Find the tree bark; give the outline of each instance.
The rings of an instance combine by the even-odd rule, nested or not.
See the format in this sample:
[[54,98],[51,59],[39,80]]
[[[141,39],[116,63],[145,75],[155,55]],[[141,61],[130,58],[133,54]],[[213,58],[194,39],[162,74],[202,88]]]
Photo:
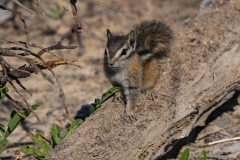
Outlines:
[[240,89],[240,7],[239,0],[212,0],[210,4],[204,9],[192,20],[183,24],[172,26],[175,33],[175,40],[173,44],[172,50],[168,57],[162,59],[160,69],[162,74],[155,90],[159,97],[153,101],[147,100],[144,95],[141,96],[139,102],[134,110],[138,121],[132,123],[126,122],[122,117],[124,110],[124,103],[112,102],[111,99],[106,102],[55,149],[50,152],[46,159],[107,159],[130,160],[135,159],[136,153],[141,153],[139,159],[158,159],[171,149],[181,139],[188,136],[192,129],[197,126],[203,126],[210,113],[229,99],[234,95],[235,91]]

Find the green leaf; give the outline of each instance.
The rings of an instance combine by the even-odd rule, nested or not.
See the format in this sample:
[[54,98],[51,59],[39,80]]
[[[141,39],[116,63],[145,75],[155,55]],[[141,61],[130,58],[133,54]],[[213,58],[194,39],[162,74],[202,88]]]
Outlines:
[[25,154],[32,155],[36,158],[38,159],[42,159],[45,158],[46,154],[47,156],[47,153],[40,151],[39,150],[35,148],[30,146],[25,146],[27,147],[20,147],[20,151]]
[[90,104],[89,111],[90,114],[92,114],[96,109],[94,105],[95,104]]
[[5,85],[4,87],[0,88],[0,103],[2,103],[2,102],[9,90]]
[[47,16],[53,19],[58,19],[62,17],[64,13],[65,12],[62,12],[58,9],[60,8],[54,7],[56,8],[50,7],[48,7],[48,11]]
[[5,133],[5,126],[1,124],[0,125],[0,135],[2,135],[2,137]]
[[95,102],[91,104],[90,103],[89,111],[90,115],[98,108],[102,105],[101,104],[117,92],[122,90],[121,87],[114,87],[110,89],[102,95],[102,99],[95,99]]
[[139,156],[142,154],[142,150],[140,149],[139,149],[136,154],[135,159],[135,160],[139,160]]
[[101,100],[99,99],[95,99],[95,102],[93,103],[100,103]]
[[205,150],[203,151],[202,152],[202,158],[201,156],[199,160],[207,160],[207,155]]
[[33,137],[34,142],[41,148],[45,151],[48,152],[49,150],[48,146],[45,140],[42,139],[38,134],[34,134]]
[[[22,117],[18,115],[19,114],[15,111],[13,111],[10,116],[10,118],[8,122],[8,127],[5,133],[4,138],[6,139],[16,128],[25,118]],[[27,111],[20,112],[20,114],[26,117],[32,112],[29,110],[25,110]],[[37,104],[36,104],[32,106],[32,109],[36,109],[40,106]]]
[[189,148],[186,148],[182,154],[180,160],[188,160],[189,158]]
[[3,136],[0,136],[0,154],[4,151],[8,142]]
[[78,119],[74,120],[70,126],[69,126],[62,139],[62,140],[66,138],[72,131],[76,129],[79,124],[84,120],[81,119]]
[[51,145],[53,149],[61,142],[60,131],[60,129],[58,125],[57,124],[53,124],[51,130]]

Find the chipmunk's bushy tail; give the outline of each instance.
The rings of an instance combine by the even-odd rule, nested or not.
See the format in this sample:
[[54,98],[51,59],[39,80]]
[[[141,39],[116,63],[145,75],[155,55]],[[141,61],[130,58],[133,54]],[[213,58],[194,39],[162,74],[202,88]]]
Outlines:
[[131,38],[134,44],[135,51],[141,56],[151,55],[153,56],[157,55],[161,57],[166,55],[170,50],[170,46],[172,41],[173,41],[173,34],[172,30],[164,23],[153,20],[151,21],[144,21],[134,27],[135,32]]

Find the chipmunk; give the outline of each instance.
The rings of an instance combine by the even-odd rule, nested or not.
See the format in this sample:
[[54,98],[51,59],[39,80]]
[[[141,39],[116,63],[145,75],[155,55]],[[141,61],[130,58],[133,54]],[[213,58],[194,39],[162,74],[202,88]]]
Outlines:
[[104,70],[107,78],[109,79],[113,86],[118,86],[122,87],[122,93],[117,92],[114,98],[116,100],[122,99],[124,97],[126,102],[125,117],[127,117],[131,120],[136,119],[133,113],[133,108],[135,105],[141,92],[145,93],[147,98],[152,100],[155,98],[157,98],[153,90],[160,75],[159,68],[159,58],[166,55],[169,52],[171,43],[173,39],[173,33],[171,29],[166,25],[164,23],[153,20],[154,21],[144,21],[136,25],[132,31],[126,35],[121,36],[113,35],[108,28],[107,31],[107,39],[108,39],[104,55]]

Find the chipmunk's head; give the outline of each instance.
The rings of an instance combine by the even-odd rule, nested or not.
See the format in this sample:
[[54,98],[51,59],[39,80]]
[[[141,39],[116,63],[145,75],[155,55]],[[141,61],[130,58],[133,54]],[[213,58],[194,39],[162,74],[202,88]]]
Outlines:
[[134,43],[132,39],[131,41],[131,36],[134,32],[132,31],[125,36],[116,36],[111,33],[109,29],[107,29],[107,36],[108,40],[104,55],[104,60],[105,64],[109,67],[114,69],[124,67],[134,51],[134,47],[133,45]]

